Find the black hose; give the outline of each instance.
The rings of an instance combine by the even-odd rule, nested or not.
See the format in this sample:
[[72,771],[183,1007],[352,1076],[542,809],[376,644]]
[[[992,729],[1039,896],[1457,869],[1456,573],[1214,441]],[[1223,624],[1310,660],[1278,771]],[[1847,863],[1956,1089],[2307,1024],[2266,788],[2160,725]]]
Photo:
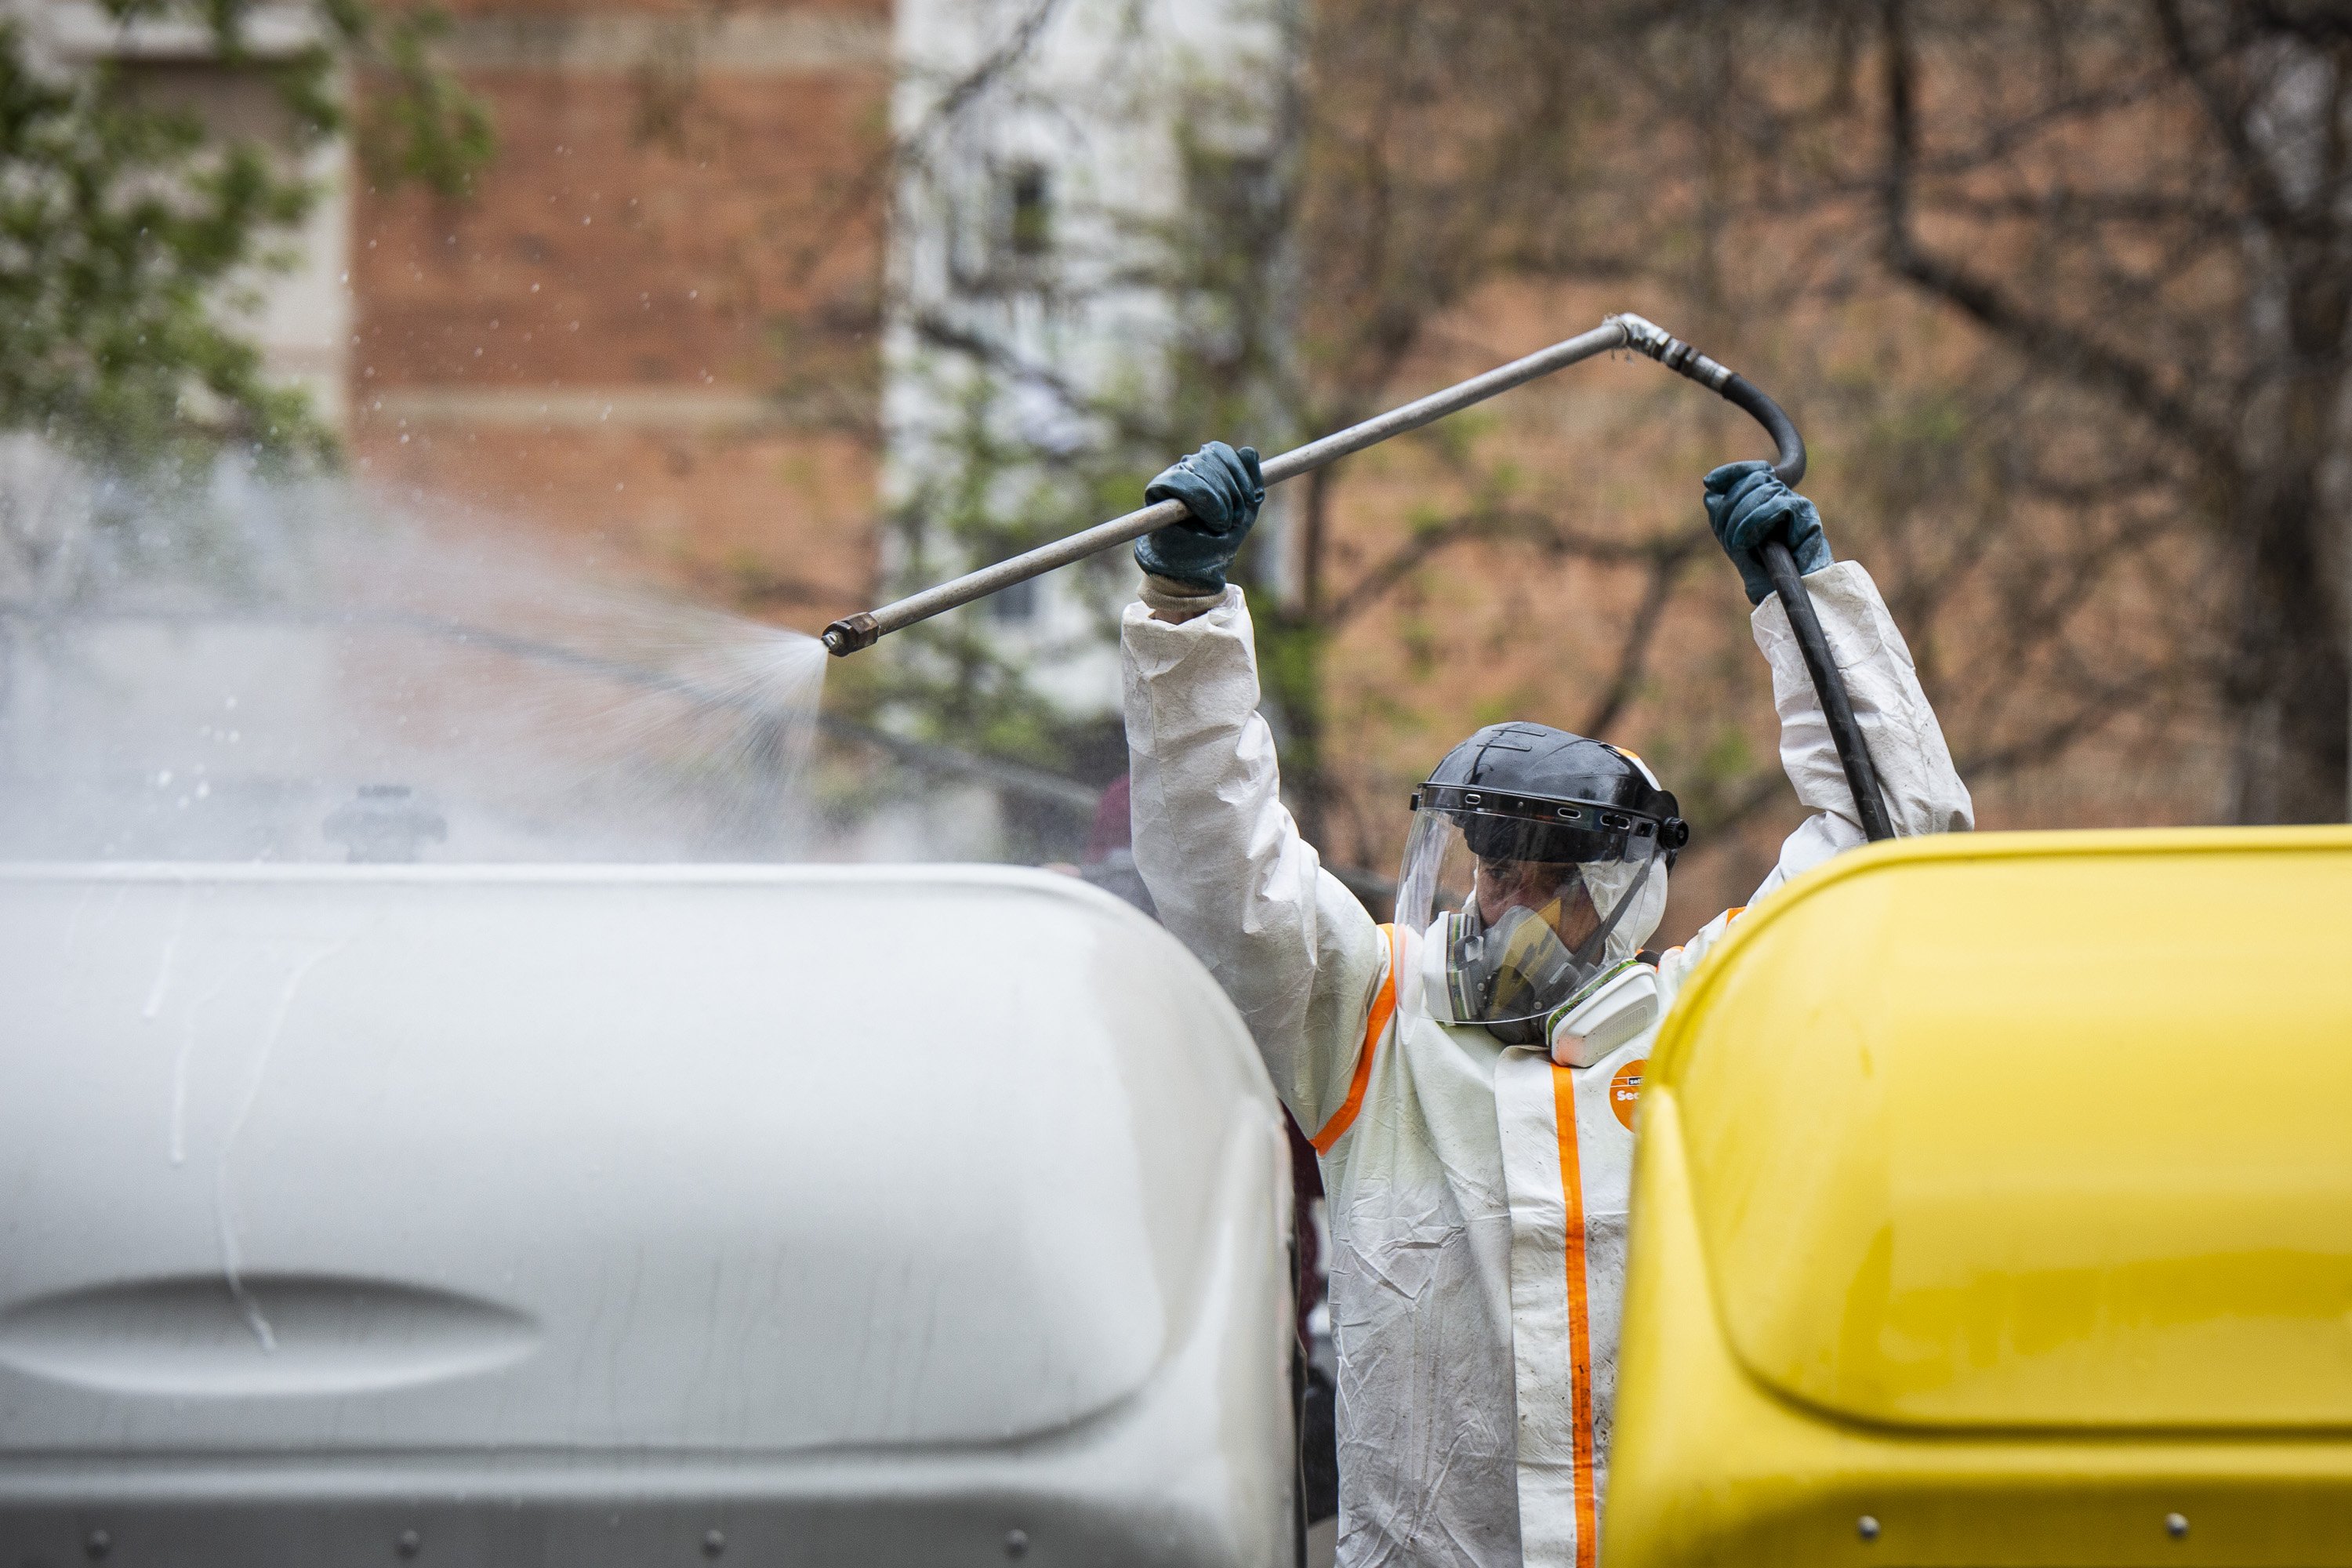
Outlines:
[[[1774,537],[1761,545],[1762,561],[1783,605],[1818,696],[1866,838],[1874,842],[1896,837],[1879,781],[1846,686],[1787,543]],[[1803,440],[1785,411],[1747,379],[1640,318],[1623,317],[1631,346],[1725,397],[1759,422],[1773,437],[1779,452],[1773,471],[1792,488],[1806,472],[1807,456]]]
[[[1792,488],[1801,481],[1808,465],[1807,448],[1793,423],[1778,404],[1738,373],[1727,373],[1714,390],[1760,423],[1775,441],[1779,455],[1773,469],[1781,480]],[[1706,384],[1706,379],[1688,370],[1683,373]],[[1712,364],[1702,356],[1694,356],[1702,363]]]

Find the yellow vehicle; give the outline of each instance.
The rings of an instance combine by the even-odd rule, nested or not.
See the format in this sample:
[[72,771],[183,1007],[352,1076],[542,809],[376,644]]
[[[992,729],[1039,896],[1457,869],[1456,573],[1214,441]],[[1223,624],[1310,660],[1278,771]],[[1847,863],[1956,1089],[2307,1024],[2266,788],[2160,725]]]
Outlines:
[[1844,856],[1745,917],[1679,999],[1642,1089],[1627,1314],[1601,1566],[2352,1564],[2352,829],[2018,834],[1905,841]]

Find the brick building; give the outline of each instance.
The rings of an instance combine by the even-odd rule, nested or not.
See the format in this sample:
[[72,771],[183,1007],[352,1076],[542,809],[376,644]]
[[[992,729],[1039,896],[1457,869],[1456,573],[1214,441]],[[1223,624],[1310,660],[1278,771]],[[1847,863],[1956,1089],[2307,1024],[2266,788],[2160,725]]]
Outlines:
[[713,9],[648,0],[468,0],[457,7],[442,56],[493,111],[500,149],[468,201],[446,201],[412,188],[383,193],[356,173],[350,215],[349,437],[356,466],[373,480],[567,538],[684,589],[812,626],[860,605],[871,587],[880,284],[888,146],[890,16],[887,0],[811,0]]

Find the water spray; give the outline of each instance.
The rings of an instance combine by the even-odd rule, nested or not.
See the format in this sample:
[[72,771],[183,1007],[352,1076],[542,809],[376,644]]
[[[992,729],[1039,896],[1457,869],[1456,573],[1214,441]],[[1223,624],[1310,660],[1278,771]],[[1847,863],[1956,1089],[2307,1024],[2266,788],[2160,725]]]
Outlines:
[[[1776,442],[1775,473],[1792,487],[1802,478],[1807,463],[1805,443],[1784,411],[1754,384],[1644,319],[1629,313],[1611,316],[1597,328],[1264,461],[1261,468],[1269,488],[1588,358],[1620,349],[1640,353],[1726,398],[1761,423]],[[835,621],[821,634],[825,649],[837,658],[870,647],[881,637],[1179,521],[1191,515],[1182,502],[1171,500],[1147,506],[882,606]],[[1785,609],[1820,700],[1866,837],[1874,841],[1895,837],[1870,754],[1813,605],[1785,542],[1773,538],[1762,545],[1763,563]]]

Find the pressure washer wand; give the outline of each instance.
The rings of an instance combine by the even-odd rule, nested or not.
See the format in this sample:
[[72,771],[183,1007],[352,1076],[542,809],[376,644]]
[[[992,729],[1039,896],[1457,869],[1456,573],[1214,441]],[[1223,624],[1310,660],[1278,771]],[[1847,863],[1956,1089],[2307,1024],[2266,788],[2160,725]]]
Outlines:
[[[1793,486],[1805,471],[1804,443],[1784,412],[1749,382],[1639,316],[1623,313],[1586,332],[1264,461],[1261,475],[1271,487],[1599,353],[1623,348],[1639,352],[1722,395],[1757,418],[1772,434],[1779,450],[1775,471]],[[1144,507],[885,605],[835,621],[821,634],[825,648],[837,658],[873,645],[880,637],[1179,521],[1190,514],[1181,501],[1167,500]],[[1894,837],[1866,745],[1808,593],[1785,544],[1776,540],[1764,544],[1765,565],[1781,598],[1820,697],[1867,837],[1874,840]]]
[[[1177,522],[1190,514],[1181,501],[1169,500],[1150,505],[873,610],[834,622],[821,636],[827,648],[837,657],[869,647],[881,637],[1018,583]],[[1267,459],[1261,465],[1264,482],[1271,487],[1569,365],[1630,344],[1627,329],[1614,317],[1602,326],[1336,433]]]

